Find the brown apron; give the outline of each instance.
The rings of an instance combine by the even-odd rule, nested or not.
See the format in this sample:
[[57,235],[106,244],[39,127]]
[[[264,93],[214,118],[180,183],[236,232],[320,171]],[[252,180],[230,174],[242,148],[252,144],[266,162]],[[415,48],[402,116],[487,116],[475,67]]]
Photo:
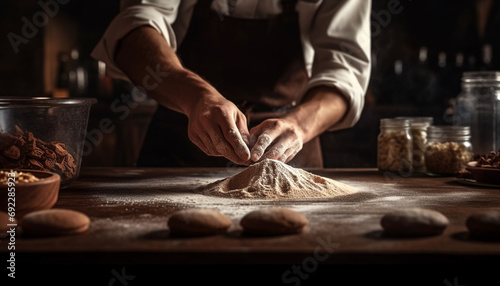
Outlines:
[[[282,0],[283,13],[269,19],[243,19],[219,15],[211,7],[212,0],[199,0],[195,6],[189,28],[184,39],[177,52],[183,66],[199,75],[212,85],[226,98],[234,102],[247,117],[250,128],[269,118],[278,118],[295,107],[301,100],[300,95],[308,80],[301,43],[297,12],[295,10],[296,0]],[[186,116],[159,105],[150,125],[138,161],[138,166],[193,167],[222,167],[235,165],[223,157],[212,157],[205,154],[188,139],[187,130],[188,122]],[[298,167],[323,167],[323,162],[319,137],[303,145],[302,149],[289,164]]]

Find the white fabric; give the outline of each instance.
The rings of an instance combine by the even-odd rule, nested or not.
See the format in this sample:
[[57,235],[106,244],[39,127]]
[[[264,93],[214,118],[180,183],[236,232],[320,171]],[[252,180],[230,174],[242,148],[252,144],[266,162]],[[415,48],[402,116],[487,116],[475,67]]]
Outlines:
[[[345,118],[333,127],[330,131],[351,127],[359,120],[364,104],[364,100],[370,76],[370,59],[371,49],[370,22],[371,0],[299,0],[296,9],[299,14],[299,22],[306,66],[310,79],[304,92],[315,86],[324,85],[337,87],[349,101],[349,111]],[[114,54],[118,41],[132,30],[140,26],[147,25],[152,26],[162,34],[167,42],[173,49],[177,48],[184,38],[188,29],[193,10],[197,0],[121,0],[121,11],[110,24],[103,36],[93,51],[92,56],[106,64],[108,72],[112,77],[127,80],[127,76],[114,64]],[[247,18],[265,18],[281,13],[280,0],[236,0],[232,17]],[[214,0],[211,7],[218,12],[221,20],[230,14],[227,0]]]

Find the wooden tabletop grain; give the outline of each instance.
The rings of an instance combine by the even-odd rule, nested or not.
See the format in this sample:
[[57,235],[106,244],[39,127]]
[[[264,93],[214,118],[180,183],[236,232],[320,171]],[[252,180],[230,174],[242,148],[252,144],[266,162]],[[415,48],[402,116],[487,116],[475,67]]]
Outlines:
[[[291,265],[307,262],[311,265],[320,264],[384,264],[441,263],[464,264],[477,263],[498,264],[500,260],[500,241],[473,240],[469,235],[465,223],[468,216],[476,212],[500,208],[500,189],[465,184],[452,177],[433,177],[423,174],[383,174],[374,169],[308,169],[313,173],[357,187],[359,194],[340,198],[287,200],[283,201],[214,198],[201,195],[198,188],[241,171],[237,168],[204,169],[194,168],[118,168],[95,167],[82,169],[80,177],[67,188],[61,190],[55,208],[66,208],[83,212],[91,218],[91,225],[88,231],[78,235],[40,238],[23,236],[20,228],[16,244],[16,252],[26,261],[36,264],[43,259],[44,263],[69,263],[92,264],[100,263],[123,264],[160,264],[164,265],[189,264],[268,264]],[[449,218],[450,224],[442,235],[405,239],[384,237],[379,219],[387,212],[404,207],[421,207],[439,211]],[[308,218],[309,224],[302,234],[272,237],[247,237],[242,232],[238,222],[248,211],[269,206],[282,206],[301,212]],[[168,215],[177,210],[188,208],[208,208],[218,210],[233,219],[233,225],[227,234],[207,237],[189,238],[176,237],[170,234],[167,225]]]

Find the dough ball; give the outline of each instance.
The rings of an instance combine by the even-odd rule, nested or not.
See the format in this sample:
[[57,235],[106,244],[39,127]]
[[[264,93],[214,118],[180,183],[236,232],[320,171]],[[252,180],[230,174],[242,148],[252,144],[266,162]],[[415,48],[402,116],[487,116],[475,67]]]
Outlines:
[[500,211],[486,211],[484,212],[477,213],[469,216],[466,221],[466,225],[469,231],[472,236],[483,237],[496,238],[500,238]]
[[267,208],[253,211],[247,214],[241,219],[240,223],[243,228],[244,233],[252,235],[279,235],[300,233],[308,223],[307,218],[301,213],[285,208],[274,207],[272,208]]
[[232,223],[231,219],[217,211],[208,209],[190,209],[178,211],[171,215],[168,221],[168,225],[172,234],[182,236],[201,236],[221,234],[226,232]]
[[441,234],[448,225],[449,221],[446,216],[439,212],[433,210],[417,208],[410,208],[395,211],[384,215],[381,220],[381,224],[384,230],[384,233],[390,236],[427,236]]
[[48,210],[44,210],[32,212],[25,215],[21,221],[20,225],[22,228],[24,234],[36,236],[47,236],[70,235],[84,232],[89,228],[90,220],[88,216],[80,212],[67,209],[50,209]]
[[5,212],[0,212],[0,236],[3,236],[7,234],[6,232],[12,228],[14,226],[9,226],[6,224],[17,224],[17,221],[14,217],[14,221],[10,221],[10,216]]

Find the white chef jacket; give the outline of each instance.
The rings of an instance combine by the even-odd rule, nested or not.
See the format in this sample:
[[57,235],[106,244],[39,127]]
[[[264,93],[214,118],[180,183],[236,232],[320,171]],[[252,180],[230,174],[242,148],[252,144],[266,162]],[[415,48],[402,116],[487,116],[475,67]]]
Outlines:
[[[337,87],[348,100],[349,106],[348,112],[342,121],[333,126],[329,131],[350,128],[358,121],[362,111],[370,74],[371,37],[370,32],[370,22],[371,0],[299,0],[296,7],[298,13],[304,57],[309,78],[307,85],[303,92],[320,85]],[[118,41],[135,28],[148,25],[159,31],[174,50],[179,46],[186,34],[194,7],[198,0],[122,0],[120,12],[113,20],[92,52],[92,57],[105,63],[110,77],[129,80],[127,76],[117,67],[113,59]],[[269,17],[282,13],[281,0],[213,0],[212,9],[216,10],[221,20],[226,16],[252,19]]]

